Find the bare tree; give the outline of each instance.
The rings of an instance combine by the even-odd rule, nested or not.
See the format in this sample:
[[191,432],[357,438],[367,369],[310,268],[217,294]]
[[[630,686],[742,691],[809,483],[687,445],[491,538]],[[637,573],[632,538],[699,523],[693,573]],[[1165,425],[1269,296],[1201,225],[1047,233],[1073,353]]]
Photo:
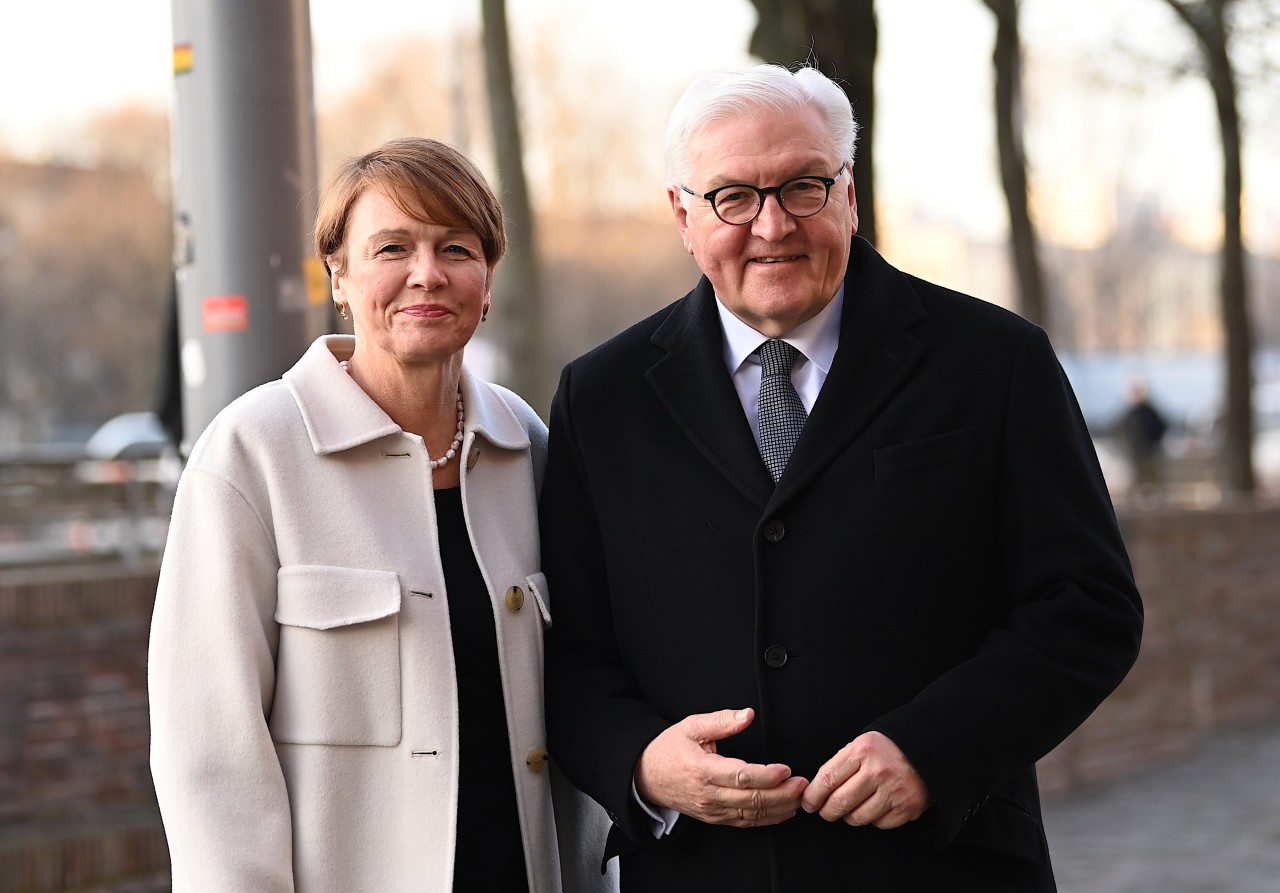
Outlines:
[[874,11],[874,0],[751,0],[758,13],[758,22],[751,39],[750,51],[765,60],[785,65],[809,57],[828,74],[838,79],[852,102],[861,130],[853,176],[858,203],[859,234],[874,244],[876,233],[873,145],[875,113],[874,72],[878,41],[878,29]]
[[1231,53],[1232,24],[1229,16],[1239,0],[1164,0],[1194,36],[1204,74],[1214,95],[1223,154],[1222,208],[1224,229],[1221,256],[1221,309],[1225,338],[1226,384],[1222,462],[1223,485],[1230,494],[1249,494],[1255,490],[1256,483],[1251,451],[1253,438],[1252,395],[1252,343],[1242,226],[1241,202],[1243,187],[1241,123],[1238,107],[1238,85]]
[[171,216],[167,199],[157,187],[154,171],[125,167],[89,169],[59,164],[31,164],[0,159],[0,292],[4,325],[0,329],[0,440],[39,442],[91,429],[117,413],[149,409],[158,372],[158,350],[171,279]]
[[525,174],[518,107],[516,99],[504,0],[482,0],[483,42],[491,124],[501,186],[501,196],[508,221],[509,248],[495,298],[494,312],[500,315],[509,368],[509,381],[544,416],[549,410],[552,384],[545,362],[539,271],[534,221]]
[[995,74],[995,119],[1000,172],[1009,218],[1011,252],[1020,295],[1020,310],[1023,316],[1049,329],[1050,320],[1036,230],[1028,208],[1027,163],[1023,140],[1022,95],[1022,48],[1019,27],[1019,0],[982,0],[996,19],[997,27],[993,58]]
[[467,58],[459,59],[449,52],[443,36],[435,38],[418,35],[408,35],[383,47],[376,67],[369,68],[360,86],[323,108],[319,117],[319,147],[321,151],[321,170],[328,172],[344,157],[364,154],[385,140],[415,134],[460,142],[454,128],[455,111],[445,80],[460,68],[466,76],[478,78],[480,74],[478,60]]

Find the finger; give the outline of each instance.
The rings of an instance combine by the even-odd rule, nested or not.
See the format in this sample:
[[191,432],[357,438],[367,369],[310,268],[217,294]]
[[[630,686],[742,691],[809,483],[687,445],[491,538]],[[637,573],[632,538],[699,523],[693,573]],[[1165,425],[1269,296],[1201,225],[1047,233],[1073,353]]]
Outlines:
[[858,803],[852,805],[845,809],[845,803],[854,798],[856,795],[843,796],[839,793],[828,800],[827,806],[822,815],[829,821],[842,821],[851,826],[875,825],[884,818],[889,808],[889,803],[878,789]]
[[853,755],[853,743],[843,748],[834,756],[820,767],[805,791],[802,805],[806,812],[813,813],[823,810],[832,794],[846,784],[850,778],[854,776],[862,763]]
[[891,793],[882,788],[857,807],[844,816],[843,821],[852,826],[870,825],[882,830],[889,830],[902,826],[918,816],[909,802],[896,802]]
[[[728,709],[702,714],[694,714],[687,717],[680,723],[685,733],[692,739],[704,745],[728,738],[740,733],[750,725],[754,718],[754,711],[751,707],[737,710]],[[710,750],[715,751],[713,745]]]
[[855,814],[861,815],[861,820],[856,824],[869,824],[880,816],[880,811],[874,799],[876,790],[864,773],[858,773],[832,792],[818,811],[819,815],[828,822],[842,821]]
[[726,804],[717,814],[718,823],[741,827],[754,827],[781,823],[793,817],[799,810],[801,797],[807,782],[804,778],[794,777],[773,789],[733,792],[734,800]]
[[708,762],[707,782],[717,787],[744,791],[775,788],[790,778],[792,773],[790,767],[784,764],[761,764],[747,763],[741,760],[714,755],[709,755]]

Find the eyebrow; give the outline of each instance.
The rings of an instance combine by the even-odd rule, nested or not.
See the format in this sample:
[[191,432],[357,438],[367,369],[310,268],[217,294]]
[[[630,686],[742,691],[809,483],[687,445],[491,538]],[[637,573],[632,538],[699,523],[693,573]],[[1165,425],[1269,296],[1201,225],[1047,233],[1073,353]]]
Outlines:
[[373,232],[367,237],[366,241],[370,243],[382,240],[386,238],[398,238],[407,237],[409,234],[407,230],[394,228],[387,228]]
[[[414,235],[406,228],[393,227],[381,229],[372,233],[367,237],[366,242],[371,243],[388,238],[410,239]],[[453,239],[461,237],[471,237],[480,242],[480,235],[465,227],[447,227],[442,234],[443,239]]]

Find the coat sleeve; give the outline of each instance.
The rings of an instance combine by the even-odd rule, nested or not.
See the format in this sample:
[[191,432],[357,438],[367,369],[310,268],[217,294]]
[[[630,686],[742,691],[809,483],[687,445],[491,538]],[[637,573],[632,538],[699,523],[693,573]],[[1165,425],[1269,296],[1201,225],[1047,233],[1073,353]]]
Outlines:
[[1010,781],[1067,737],[1119,684],[1136,659],[1142,628],[1142,609],[1129,561],[1090,437],[1069,384],[1042,330],[1036,328],[1024,339],[1010,374],[997,485],[993,556],[1006,613],[973,656],[944,673],[911,701],[870,725],[896,742],[928,783],[937,814],[938,846],[950,840],[991,792]]
[[[573,425],[571,368],[566,368],[552,406],[548,463],[541,505],[543,563],[554,599],[553,624],[547,634],[547,715],[549,744],[553,758],[573,784],[604,806],[617,829],[635,846],[654,842],[649,820],[635,800],[632,788],[633,767],[647,744],[670,724],[646,704],[624,666],[613,628],[608,567],[596,511]],[[610,857],[628,848],[612,835],[607,853]]]
[[151,725],[151,766],[170,849],[174,891],[252,890],[260,893],[293,891],[291,824],[284,779],[266,721],[274,693],[274,660],[279,634],[274,620],[277,562],[272,534],[242,492],[219,475],[189,467],[179,486],[159,579],[149,647],[148,676]]

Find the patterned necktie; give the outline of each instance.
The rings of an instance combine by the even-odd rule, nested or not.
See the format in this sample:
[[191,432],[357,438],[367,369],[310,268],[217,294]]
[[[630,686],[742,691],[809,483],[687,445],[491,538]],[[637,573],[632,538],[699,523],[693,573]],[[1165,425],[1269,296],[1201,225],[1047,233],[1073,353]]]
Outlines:
[[762,367],[762,376],[759,394],[760,451],[765,464],[775,483],[780,479],[807,418],[807,414],[792,381],[791,374],[793,365],[800,354],[796,348],[782,340],[772,339],[759,346],[758,352]]

